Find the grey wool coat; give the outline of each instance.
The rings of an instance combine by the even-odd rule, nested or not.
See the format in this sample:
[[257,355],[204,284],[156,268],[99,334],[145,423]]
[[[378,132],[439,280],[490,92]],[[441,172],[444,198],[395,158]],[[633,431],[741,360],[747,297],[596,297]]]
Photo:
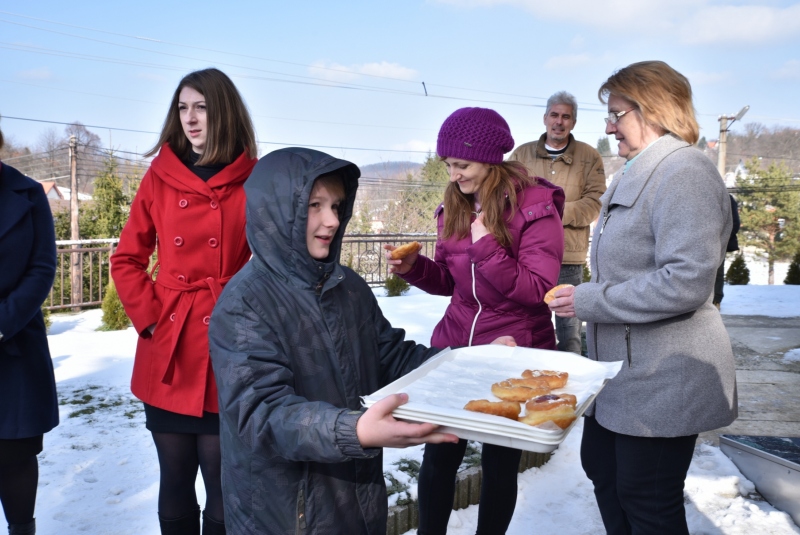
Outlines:
[[[225,287],[212,314],[209,331],[211,356],[219,393],[225,522],[229,534],[303,534],[382,535],[386,533],[387,499],[380,448],[363,450],[356,436],[356,423],[362,412],[359,399],[407,373],[439,351],[404,340],[404,331],[392,328],[382,314],[373,293],[361,277],[338,262],[345,226],[352,212],[360,172],[355,165],[310,149],[290,148],[272,152],[259,161],[244,186],[247,197],[247,238],[254,257]],[[331,255],[325,262],[312,259],[305,244],[309,196],[316,177],[336,170],[344,177],[347,197],[339,211],[342,221],[331,246]]]
[[599,424],[616,433],[645,437],[670,437],[685,436],[725,426],[737,417],[735,367],[730,341],[717,309],[712,304],[715,273],[723,258],[733,222],[727,190],[711,160],[690,145],[668,133],[643,151],[626,172],[617,176],[601,198],[602,208],[591,246],[592,280],[575,288],[574,303],[576,315],[587,322],[587,346],[591,360],[624,361],[621,372],[600,392],[592,409]]

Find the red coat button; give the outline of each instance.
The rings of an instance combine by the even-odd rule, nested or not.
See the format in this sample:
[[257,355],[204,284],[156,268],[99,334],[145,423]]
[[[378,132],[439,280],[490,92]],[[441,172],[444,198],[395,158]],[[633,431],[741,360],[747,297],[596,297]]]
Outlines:
[[180,209],[181,208],[186,208],[188,205],[188,201],[185,199],[181,199],[179,202]]
[[181,282],[185,282],[186,278],[184,275],[178,275],[177,278],[177,280]]
[[218,209],[218,204],[217,202],[212,200],[210,203],[210,207],[215,210]]
[[210,316],[206,316],[203,318],[203,322],[205,325],[209,325],[210,321]]
[[174,322],[176,317],[176,314],[174,313],[172,313],[169,318],[169,319],[171,319],[169,320]]
[[218,241],[216,238],[212,238],[208,240],[208,245],[213,248],[216,248],[218,245]]
[[182,246],[184,241],[182,237],[175,237],[174,240],[174,244],[179,247]]

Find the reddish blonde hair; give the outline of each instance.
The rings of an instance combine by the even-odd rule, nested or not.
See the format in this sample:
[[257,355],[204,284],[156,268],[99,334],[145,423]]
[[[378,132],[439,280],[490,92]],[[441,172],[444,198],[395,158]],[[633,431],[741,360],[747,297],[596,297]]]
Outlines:
[[699,129],[692,100],[692,88],[687,78],[662,61],[644,61],[629,65],[613,73],[601,86],[598,91],[599,100],[605,104],[609,95],[613,95],[623,98],[637,107],[644,121],[650,126],[676,135],[688,143],[695,144],[699,137]]

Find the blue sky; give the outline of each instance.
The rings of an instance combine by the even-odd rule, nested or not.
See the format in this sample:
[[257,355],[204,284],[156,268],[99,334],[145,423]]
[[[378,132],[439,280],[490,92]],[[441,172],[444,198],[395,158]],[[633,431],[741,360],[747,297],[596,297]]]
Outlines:
[[575,137],[594,146],[604,133],[604,108],[597,99],[597,88],[615,70],[636,61],[660,58],[690,78],[703,137],[717,139],[720,114],[734,114],[746,104],[751,110],[731,130],[740,132],[747,122],[800,128],[800,3],[765,0],[611,0],[407,0],[400,2],[362,1],[283,1],[179,2],[144,0],[133,2],[56,2],[31,0],[0,7],[0,128],[17,143],[34,146],[47,128],[63,131],[63,125],[17,120],[10,117],[61,122],[76,121],[115,129],[92,128],[106,146],[143,153],[155,143],[157,134],[122,131],[158,132],[163,122],[168,102],[181,76],[193,70],[216,65],[235,81],[253,114],[262,155],[287,144],[312,146],[361,164],[395,160],[423,161],[426,150],[434,150],[439,125],[453,110],[465,106],[493,107],[508,120],[517,144],[536,139],[542,132],[543,103],[553,92],[564,89],[574,93],[580,104]]

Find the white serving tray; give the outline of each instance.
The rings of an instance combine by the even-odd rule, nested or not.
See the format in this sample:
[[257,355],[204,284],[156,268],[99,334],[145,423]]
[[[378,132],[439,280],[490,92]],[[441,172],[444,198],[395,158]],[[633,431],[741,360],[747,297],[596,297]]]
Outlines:
[[460,438],[479,441],[542,453],[553,451],[562,442],[574,425],[562,430],[550,422],[535,427],[505,418],[464,410],[463,406],[472,399],[498,400],[491,392],[491,384],[513,377],[519,377],[525,369],[555,370],[569,372],[568,384],[553,393],[571,393],[577,397],[576,415],[580,417],[606,383],[620,371],[623,362],[596,362],[575,354],[556,351],[496,345],[482,345],[443,351],[415,370],[363,399],[364,406],[368,408],[377,401],[393,393],[404,392],[409,395],[409,402],[395,410],[393,414],[396,418],[411,421],[433,423],[442,426],[441,431],[454,434]]

